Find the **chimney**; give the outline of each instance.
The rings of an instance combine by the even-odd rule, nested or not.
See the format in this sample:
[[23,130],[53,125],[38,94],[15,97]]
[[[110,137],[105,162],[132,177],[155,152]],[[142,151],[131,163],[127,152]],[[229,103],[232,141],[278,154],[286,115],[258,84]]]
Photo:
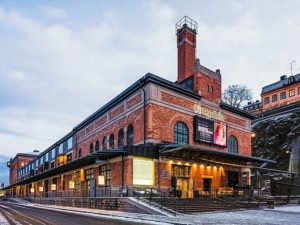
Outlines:
[[193,75],[195,67],[196,51],[196,42],[197,26],[197,22],[186,16],[184,16],[181,20],[176,23],[177,46],[178,48],[178,77],[177,82],[180,82],[189,77]]

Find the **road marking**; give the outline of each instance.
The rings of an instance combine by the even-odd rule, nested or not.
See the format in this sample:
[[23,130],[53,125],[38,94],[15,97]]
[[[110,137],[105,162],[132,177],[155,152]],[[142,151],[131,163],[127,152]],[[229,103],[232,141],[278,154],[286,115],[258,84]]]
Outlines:
[[9,225],[9,223],[0,211],[0,225]]
[[20,223],[15,220],[10,216],[7,216],[14,224],[19,225],[24,225]]
[[3,209],[2,208],[3,212],[4,212],[11,216],[13,215],[10,213],[10,212]]
[[23,221],[23,222],[29,225],[33,225],[32,224],[24,220]]
[[[31,216],[28,216],[12,208],[6,206],[0,205],[0,207],[2,207],[6,209],[5,211],[3,208],[4,211],[11,216],[14,216],[9,212],[7,210],[10,210],[19,215],[23,217],[34,221],[34,222],[38,222],[37,223],[42,225],[46,225],[45,223],[41,222],[42,221],[36,219]],[[27,222],[26,220],[25,224]]]

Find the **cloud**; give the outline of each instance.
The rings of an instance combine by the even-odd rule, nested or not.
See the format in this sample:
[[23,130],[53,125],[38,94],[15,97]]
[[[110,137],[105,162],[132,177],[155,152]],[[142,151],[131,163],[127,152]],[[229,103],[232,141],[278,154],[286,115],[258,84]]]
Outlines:
[[[0,137],[2,148],[11,150],[2,154],[12,155],[18,152],[25,152],[34,149],[44,150],[68,132],[76,125],[139,78],[149,71],[170,75],[174,81],[176,68],[165,62],[171,51],[175,54],[174,44],[167,41],[170,37],[175,40],[173,25],[175,11],[169,5],[151,3],[149,12],[145,4],[147,15],[147,25],[141,29],[134,26],[130,27],[122,27],[117,19],[112,22],[109,17],[119,15],[110,9],[108,19],[95,24],[75,28],[59,22],[49,24],[38,19],[28,16],[16,10],[5,9],[1,12],[0,27],[10,30],[10,35],[0,40],[3,47],[0,53],[0,59],[3,65],[0,69],[0,75],[3,82],[0,83]],[[159,41],[162,48],[156,48]],[[163,17],[165,22],[159,23]]]
[[[40,6],[45,16],[38,17],[28,8],[20,10],[16,8],[0,7],[0,81],[0,149],[0,153],[11,156],[18,152],[25,152],[34,149],[44,150],[68,132],[76,125],[139,78],[149,71],[172,81],[176,80],[177,70],[177,57],[176,38],[174,24],[185,14],[198,21],[199,29],[197,43],[197,54],[202,64],[214,70],[220,67],[223,78],[223,88],[230,84],[245,83],[255,91],[255,97],[259,97],[260,87],[278,80],[279,76],[289,71],[288,64],[293,58],[300,63],[298,39],[300,32],[297,22],[300,18],[298,1],[289,1],[289,3],[252,1],[240,4],[240,1],[222,1],[207,3],[192,0],[190,4],[180,1],[168,3],[160,1],[144,1],[136,5],[127,5],[126,9],[117,5],[104,6],[96,4],[92,6],[98,13],[88,21],[90,10],[84,15],[80,5],[72,5],[72,14],[68,14],[71,6],[63,5],[59,8],[50,6]],[[85,22],[79,24],[72,15],[77,13],[80,18],[85,18]]]
[[48,6],[42,5],[44,6],[40,6],[39,8],[45,16],[51,19],[59,19],[66,18],[67,16],[67,12],[65,10],[56,8],[54,7]]

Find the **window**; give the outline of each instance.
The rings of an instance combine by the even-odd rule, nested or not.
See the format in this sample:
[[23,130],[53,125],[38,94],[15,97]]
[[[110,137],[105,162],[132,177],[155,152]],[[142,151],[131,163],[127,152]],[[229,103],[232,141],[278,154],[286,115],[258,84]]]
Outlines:
[[72,160],[72,153],[71,153],[67,155],[67,162],[71,162]]
[[102,149],[105,150],[107,149],[107,137],[105,136],[102,141]]
[[70,137],[68,140],[67,144],[68,146],[68,150],[72,148],[73,146],[73,137]]
[[187,126],[182,122],[177,122],[174,129],[174,143],[179,144],[188,144],[189,142],[189,135]]
[[300,95],[300,87],[298,87],[298,95]]
[[92,179],[94,179],[94,169],[93,168],[91,169],[86,169],[85,172],[85,180],[88,181]]
[[82,150],[80,148],[78,151],[78,158],[81,158],[82,156]]
[[269,96],[268,98],[267,96],[264,100],[264,104],[269,104],[270,102]]
[[286,92],[281,92],[280,97],[281,101],[283,99],[286,99]]
[[114,149],[114,134],[111,134],[109,138],[109,147],[110,149]]
[[45,162],[48,162],[49,155],[49,151],[47,154],[46,152],[45,158]]
[[63,144],[61,143],[59,147],[59,154],[62,154],[63,152]]
[[289,97],[291,97],[295,96],[295,89],[291,89],[290,91],[289,89]]
[[124,133],[123,129],[120,129],[118,133],[118,146],[119,148],[124,146]]
[[133,126],[134,125],[130,124],[127,129],[127,146],[133,146],[134,142],[134,133]]
[[177,177],[188,177],[189,179],[190,175],[190,166],[180,165],[172,164],[172,172],[171,170],[172,176]]
[[55,162],[53,160],[50,164],[50,168],[53,169],[55,166]]
[[211,88],[211,92],[213,95],[214,90],[212,85]]
[[52,148],[51,155],[51,159],[55,158],[55,154],[56,156],[55,151],[55,147],[53,150]]
[[192,76],[191,78],[187,79],[181,83],[182,86],[188,89],[193,90],[194,90],[194,77]]
[[236,137],[232,136],[229,137],[228,146],[228,152],[233,153],[238,153],[238,142]]
[[210,86],[207,84],[207,90],[208,94],[210,92],[209,89],[210,91]]
[[94,149],[94,146],[92,142],[90,145],[90,154],[93,153]]
[[105,180],[105,185],[106,187],[111,185],[111,171],[110,164],[103,164],[105,165],[101,165],[99,168],[99,175],[104,176]]
[[276,102],[277,100],[277,94],[276,94],[272,96],[272,102]]
[[98,139],[95,143],[95,151],[99,151],[100,146],[99,148],[99,143]]

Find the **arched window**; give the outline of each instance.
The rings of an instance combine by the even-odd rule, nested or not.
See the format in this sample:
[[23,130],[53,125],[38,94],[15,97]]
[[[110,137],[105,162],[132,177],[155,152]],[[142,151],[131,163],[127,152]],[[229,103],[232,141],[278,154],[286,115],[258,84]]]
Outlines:
[[189,134],[187,126],[182,122],[177,122],[174,129],[174,143],[177,144],[188,144],[189,142]]
[[230,136],[228,142],[228,152],[233,153],[238,153],[238,142],[236,137],[234,136]]
[[81,158],[82,156],[82,150],[80,148],[78,151],[78,158]]
[[130,124],[127,129],[127,146],[133,146],[134,142],[134,133],[133,126],[134,125]]
[[110,149],[114,149],[114,134],[111,134],[109,138],[109,147]]
[[99,142],[98,139],[95,143],[95,151],[99,151]]
[[94,146],[92,142],[90,145],[90,153],[93,153],[94,149]]
[[102,141],[102,149],[105,150],[107,149],[107,137],[105,136]]
[[118,147],[123,147],[124,145],[124,133],[123,129],[120,129],[118,133]]

